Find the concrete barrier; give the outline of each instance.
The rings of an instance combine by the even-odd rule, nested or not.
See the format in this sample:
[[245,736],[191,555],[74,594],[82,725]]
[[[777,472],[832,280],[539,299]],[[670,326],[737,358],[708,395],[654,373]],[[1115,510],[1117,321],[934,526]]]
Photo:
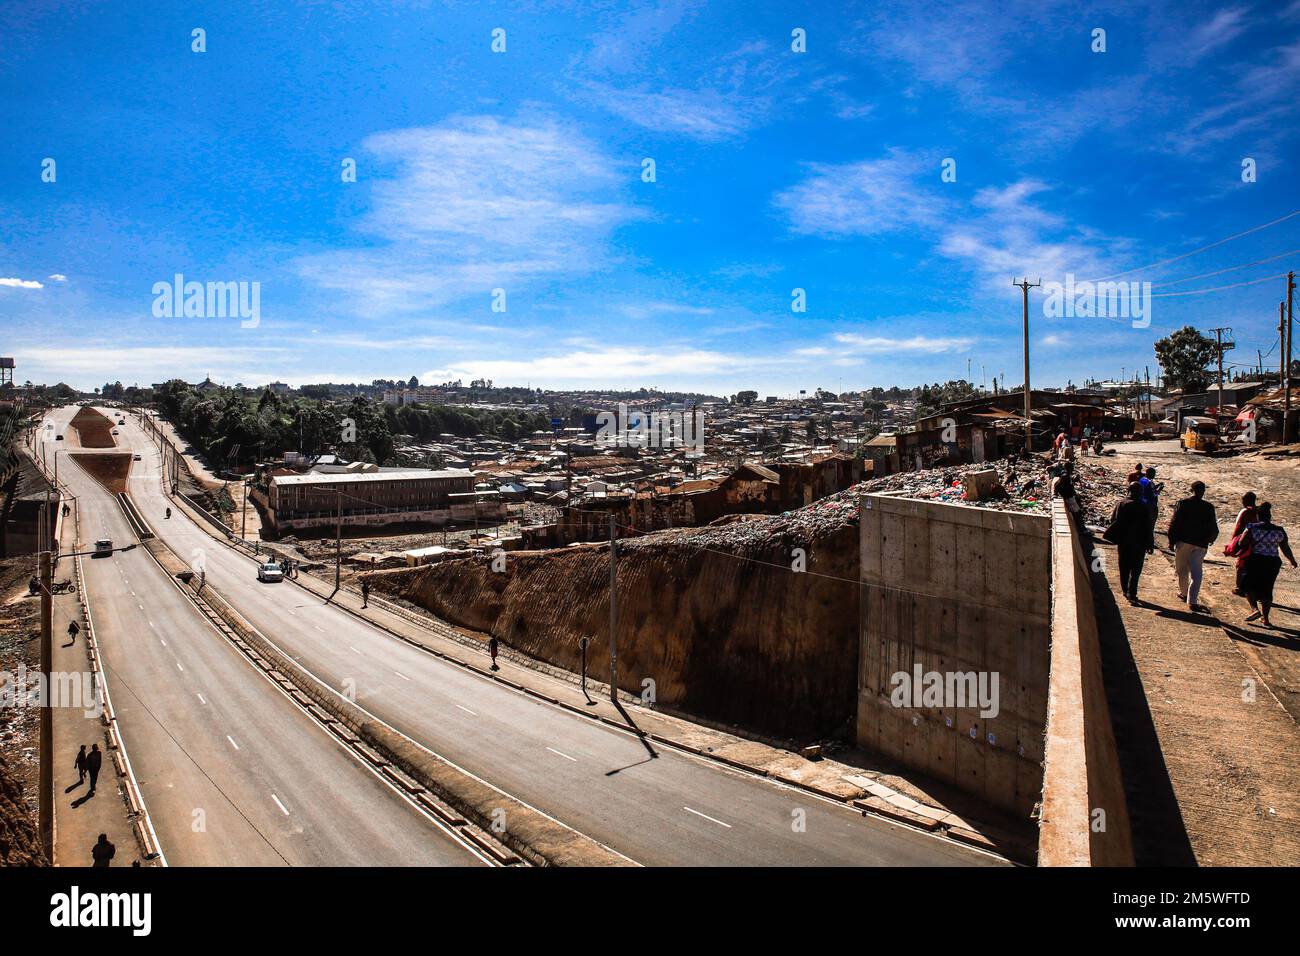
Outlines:
[[[861,628],[858,685],[857,742],[1027,820],[1040,798],[1050,636],[1049,522],[1046,516],[882,495],[864,495],[861,508]],[[994,705],[976,705],[981,696]]]
[[1091,582],[1090,554],[1086,553],[1077,524],[1058,498],[1052,502],[1052,639],[1038,861],[1041,866],[1134,866],[1130,822],[1104,684]]

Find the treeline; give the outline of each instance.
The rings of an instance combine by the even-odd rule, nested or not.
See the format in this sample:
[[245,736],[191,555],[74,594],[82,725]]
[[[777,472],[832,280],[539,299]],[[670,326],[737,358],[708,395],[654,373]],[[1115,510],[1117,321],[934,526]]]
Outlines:
[[[308,455],[334,453],[349,460],[388,465],[400,464],[395,451],[395,435],[408,435],[418,441],[433,441],[443,434],[464,437],[483,435],[512,441],[549,426],[549,415],[509,409],[479,409],[461,406],[393,406],[358,395],[348,400],[282,396],[268,389],[252,396],[231,388],[199,391],[182,380],[171,380],[154,391],[154,404],[177,428],[214,463],[237,469],[296,450]],[[581,410],[565,409],[562,415],[566,421],[581,420]]]

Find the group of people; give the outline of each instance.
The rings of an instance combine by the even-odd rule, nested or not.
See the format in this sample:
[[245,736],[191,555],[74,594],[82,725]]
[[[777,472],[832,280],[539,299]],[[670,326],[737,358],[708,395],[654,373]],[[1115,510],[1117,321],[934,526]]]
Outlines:
[[[1274,587],[1284,556],[1294,569],[1297,565],[1284,528],[1274,523],[1271,503],[1258,503],[1254,492],[1245,493],[1225,554],[1236,559],[1236,586],[1233,593],[1246,598],[1252,610],[1246,621],[1258,621],[1270,628]],[[1155,530],[1159,514],[1159,497],[1164,486],[1157,482],[1155,468],[1143,468],[1140,462],[1128,476],[1127,499],[1116,505],[1104,537],[1117,547],[1122,592],[1129,603],[1139,604],[1138,589],[1146,555],[1155,551]],[[1191,483],[1188,496],[1178,501],[1171,514],[1167,528],[1168,543],[1174,555],[1179,597],[1195,613],[1206,613],[1210,609],[1200,602],[1204,558],[1220,533],[1215,507],[1205,499],[1206,483],[1198,480]]]

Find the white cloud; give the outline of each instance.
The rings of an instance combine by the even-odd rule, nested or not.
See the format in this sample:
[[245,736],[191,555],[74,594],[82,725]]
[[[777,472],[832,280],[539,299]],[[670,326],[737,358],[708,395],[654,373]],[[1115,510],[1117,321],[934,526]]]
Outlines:
[[67,276],[59,273],[55,273],[48,276],[47,278],[53,281],[58,282],[67,282]]
[[[808,163],[809,175],[802,181],[777,194],[773,204],[786,215],[792,231],[799,234],[837,237],[879,235],[908,227],[931,226],[938,222],[948,202],[940,195],[939,164],[893,149],[886,158],[843,164]],[[926,190],[917,181],[923,169],[933,173],[934,187]]]
[[565,385],[611,385],[630,382],[651,383],[658,377],[714,374],[733,371],[741,362],[753,368],[754,358],[698,349],[639,349],[613,347],[522,359],[471,359],[452,363],[449,367],[426,372],[420,379],[460,378],[464,379],[487,378],[499,383]]
[[40,289],[45,288],[41,282],[34,280],[27,280],[11,277],[0,278],[0,287],[31,289]]
[[301,274],[321,287],[353,298],[359,307],[373,314],[426,308],[472,295],[482,296],[485,314],[494,288],[504,288],[509,296],[538,281],[579,276],[611,264],[610,235],[617,226],[642,216],[641,212],[617,201],[620,184],[628,180],[600,150],[577,131],[549,121],[511,122],[483,116],[454,119],[435,127],[398,130],[370,136],[363,145],[381,166],[395,165],[398,173],[373,185],[371,209],[359,226],[379,245],[303,257],[297,264]]

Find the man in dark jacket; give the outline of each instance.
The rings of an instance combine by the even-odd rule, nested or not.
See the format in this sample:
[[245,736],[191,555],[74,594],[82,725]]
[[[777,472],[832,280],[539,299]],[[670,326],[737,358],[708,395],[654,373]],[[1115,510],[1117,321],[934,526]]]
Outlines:
[[1122,592],[1130,603],[1137,603],[1139,581],[1146,554],[1154,550],[1153,524],[1150,510],[1142,500],[1143,488],[1135,481],[1128,486],[1129,498],[1115,507],[1110,524],[1103,537],[1117,547]]
[[103,755],[97,744],[92,744],[92,748],[90,752],[87,756],[87,761],[86,768],[90,778],[90,788],[87,796],[94,795],[96,789],[97,779],[101,768]]
[[1190,609],[1196,613],[1208,610],[1198,602],[1203,575],[1203,561],[1209,547],[1218,536],[1219,530],[1214,506],[1203,499],[1207,487],[1202,481],[1196,481],[1190,486],[1191,496],[1180,500],[1175,507],[1168,529],[1170,547],[1175,550],[1175,565],[1178,581],[1179,597],[1187,602]]

